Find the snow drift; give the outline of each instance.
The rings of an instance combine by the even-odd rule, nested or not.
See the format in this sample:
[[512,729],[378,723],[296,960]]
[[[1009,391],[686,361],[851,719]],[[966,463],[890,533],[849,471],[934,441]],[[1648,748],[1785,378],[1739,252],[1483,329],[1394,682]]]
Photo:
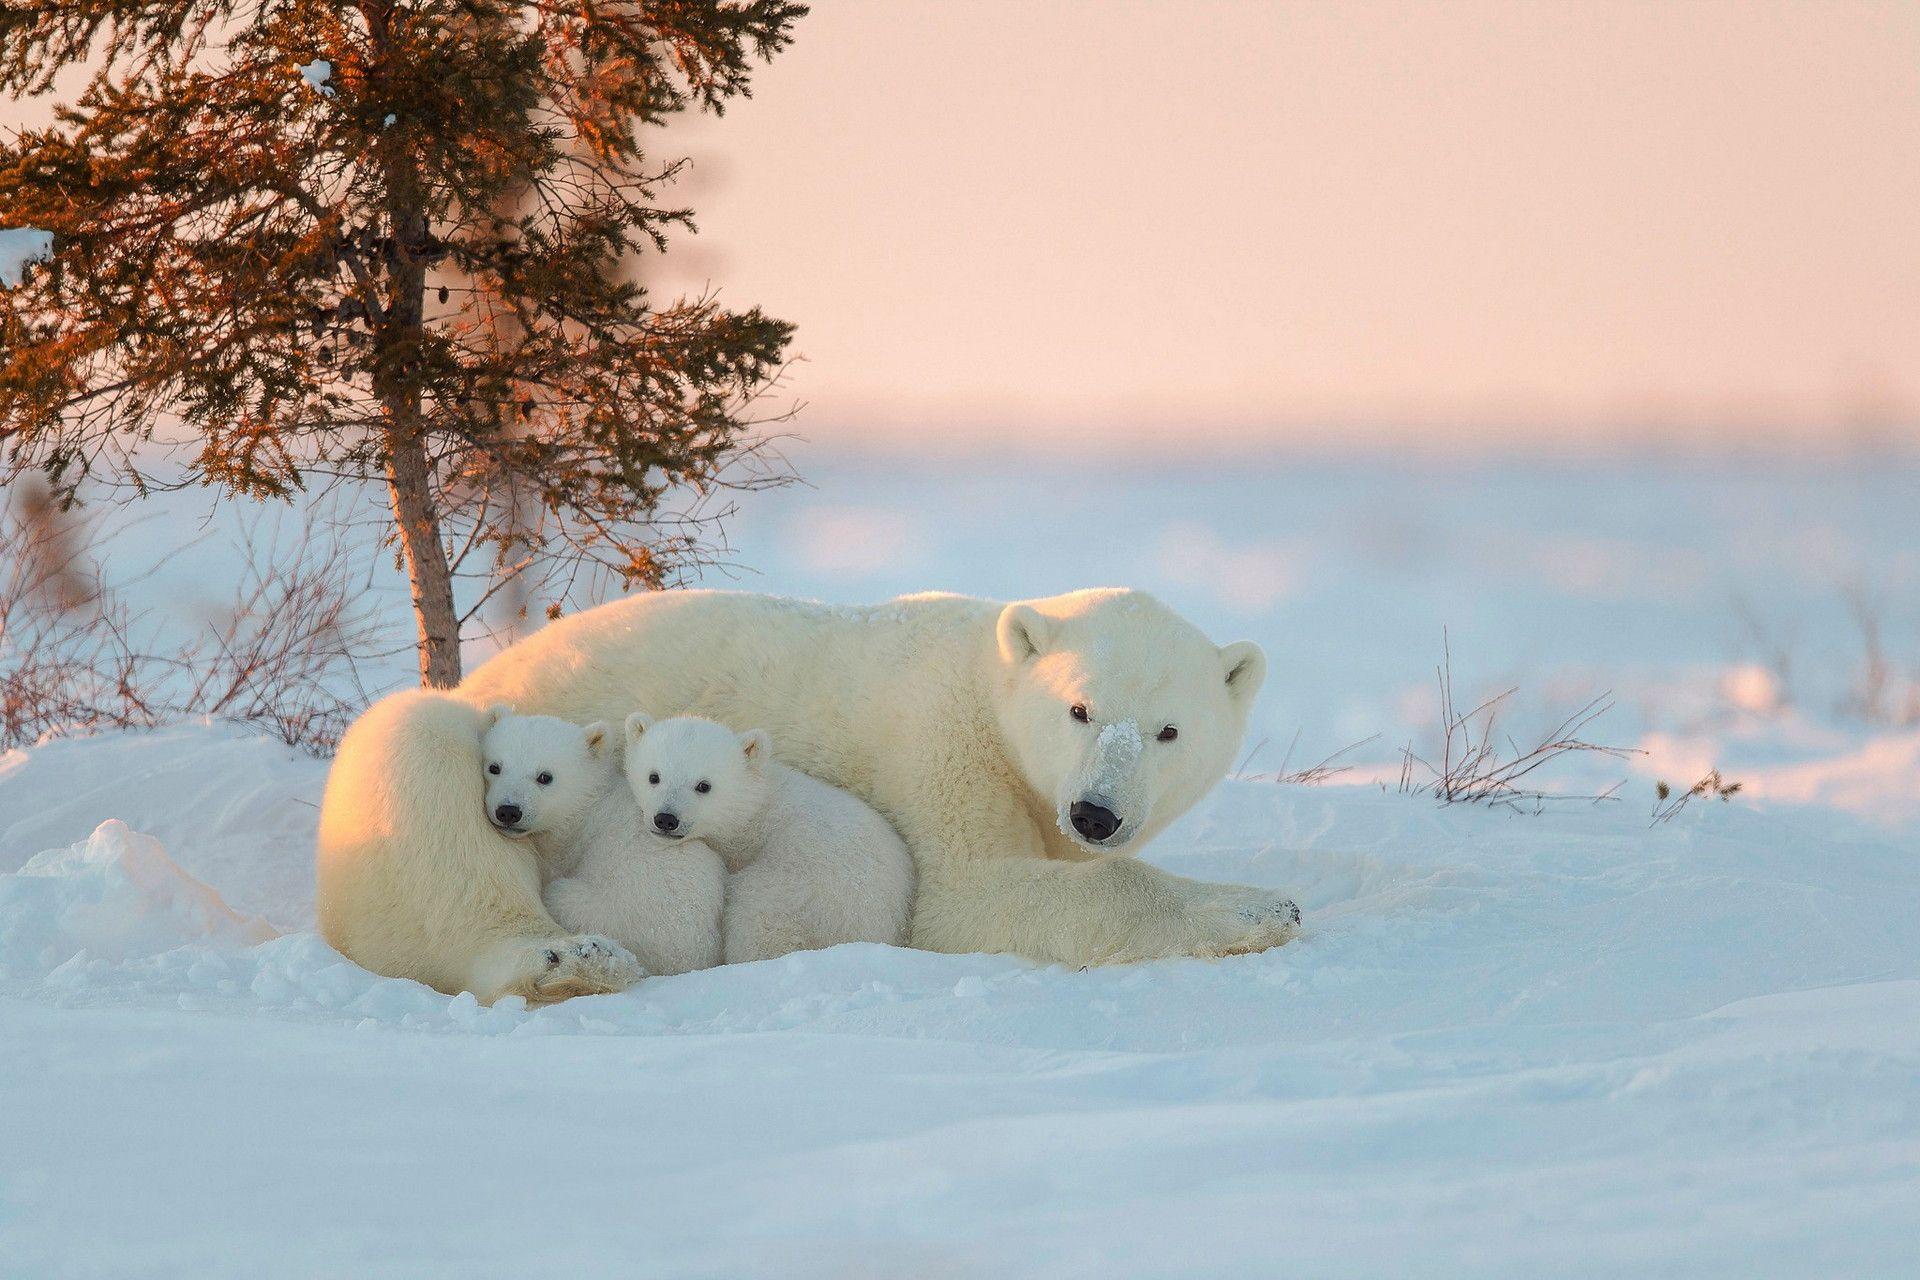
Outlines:
[[[1299,943],[1257,956],[1074,972],[1003,958],[852,946],[646,982],[632,992],[540,1009],[479,1005],[359,971],[294,916],[323,770],[275,746],[206,727],[47,745],[1,763],[0,919],[0,1250],[10,1276],[506,1275],[571,1266],[678,1275],[1190,1276],[1295,1272],[1314,1275],[1901,1275],[1920,1221],[1920,948],[1910,921],[1920,873],[1911,836],[1821,807],[1748,803],[1702,807],[1654,830],[1624,805],[1566,808],[1541,818],[1434,804],[1365,786],[1306,789],[1231,782],[1160,842],[1153,856],[1173,871],[1295,889],[1309,916]],[[56,807],[76,826],[87,808],[140,814],[167,842],[97,816],[70,843],[28,852]],[[230,803],[215,807],[190,780],[219,775]],[[280,902],[274,926],[233,902]]]
[[103,822],[84,843],[35,855],[16,874],[0,877],[0,977],[44,977],[94,960],[120,964],[149,959],[186,946],[231,949],[261,943],[274,935],[265,922],[237,914],[210,888],[183,872],[152,837],[135,832],[116,819]]

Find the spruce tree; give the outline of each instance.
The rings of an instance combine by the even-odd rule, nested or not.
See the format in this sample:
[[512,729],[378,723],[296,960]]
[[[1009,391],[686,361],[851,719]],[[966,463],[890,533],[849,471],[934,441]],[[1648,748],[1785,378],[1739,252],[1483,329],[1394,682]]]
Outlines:
[[786,46],[804,5],[768,0],[0,0],[0,94],[48,94],[64,71],[88,78],[51,126],[0,139],[0,226],[51,232],[52,254],[0,295],[0,428],[6,477],[40,468],[69,503],[89,479],[126,485],[205,484],[248,498],[285,499],[337,478],[384,483],[416,610],[422,680],[447,687],[461,676],[455,572],[476,546],[494,583],[558,560],[612,569],[627,585],[662,586],[699,549],[698,532],[664,522],[667,494],[727,485],[754,436],[756,398],[776,381],[792,327],[757,310],[726,310],[711,296],[655,302],[630,267],[692,222],[665,199],[678,164],[652,161],[643,131],[688,108],[716,113],[749,90],[751,69]]

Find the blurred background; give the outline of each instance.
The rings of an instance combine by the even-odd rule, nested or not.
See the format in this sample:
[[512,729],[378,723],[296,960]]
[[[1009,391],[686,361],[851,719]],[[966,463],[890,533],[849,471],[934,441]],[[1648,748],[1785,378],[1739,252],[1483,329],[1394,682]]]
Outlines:
[[667,260],[676,284],[714,283],[800,322],[808,437],[907,452],[1024,448],[1074,453],[1381,449],[1549,455],[1622,449],[1849,452],[1912,445],[1920,392],[1920,8],[1910,3],[1601,2],[1307,3],[1176,0],[1142,3],[987,0],[933,6],[830,0],[805,19],[794,46],[725,119],[676,125],[667,141],[697,158],[689,193],[704,234]]
[[1919,768],[1920,471],[1920,5],[1874,3],[977,3],[918,7],[840,0],[820,6],[753,102],[682,132],[703,235],[665,260],[663,282],[690,289],[708,281],[800,321],[795,464],[810,486],[750,496],[730,528],[744,583],[850,600],[932,587],[1011,597],[1111,581],[1155,589],[1222,638],[1253,635],[1276,659],[1248,770],[1297,769],[1351,743],[1388,778],[1402,746],[1432,739],[1444,629],[1464,692],[1517,687],[1501,731],[1539,733],[1591,696],[1616,696],[1599,734],[1646,751],[1632,767],[1668,777],[1738,761],[1753,792],[1789,799],[1900,791]]
[[[1405,745],[1431,741],[1444,631],[1463,696],[1519,686],[1500,725],[1520,737],[1609,692],[1618,702],[1595,733],[1645,752],[1630,767],[1664,777],[1738,763],[1751,795],[1836,801],[1872,778],[1861,809],[1920,813],[1920,468],[1920,5],[1885,3],[1235,3],[1228,0],[913,5],[827,0],[724,118],[676,120],[654,147],[696,161],[679,186],[701,229],[643,268],[660,293],[705,290],[797,322],[799,355],[775,406],[799,405],[780,445],[800,484],[736,496],[721,562],[694,580],[848,602],[934,588],[1010,598],[1115,583],[1155,590],[1221,639],[1255,637],[1274,657],[1248,770],[1293,770],[1355,743],[1356,776],[1394,777]],[[218,611],[232,575],[212,572],[249,513],[193,494],[141,507],[135,550],[190,543],[134,588],[151,605],[194,619]],[[412,681],[405,585],[389,557],[375,557],[364,598],[383,601],[393,640],[375,690]],[[534,602],[469,648],[468,663],[544,620]]]

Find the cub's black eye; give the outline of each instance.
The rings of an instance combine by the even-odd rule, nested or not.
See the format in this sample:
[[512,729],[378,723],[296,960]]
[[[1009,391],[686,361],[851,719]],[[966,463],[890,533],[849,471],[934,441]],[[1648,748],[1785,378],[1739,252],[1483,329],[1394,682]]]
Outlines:
[[542,772],[536,776],[536,783],[541,786],[546,786],[551,784],[553,780],[553,775],[549,772]]
[[649,783],[656,786],[660,784],[660,776],[657,772],[649,773]]
[[1088,723],[1090,718],[1087,707],[1081,703],[1075,703],[1070,709],[1070,714],[1075,721],[1082,723]]
[[1157,735],[1157,740],[1161,742],[1170,742],[1176,740],[1178,736],[1178,731],[1176,727],[1171,725],[1166,725],[1161,729]]
[[694,790],[700,794],[705,794],[711,792],[711,785],[708,781],[702,780],[696,784]]
[[490,775],[499,775],[501,772],[501,766],[497,763],[491,763],[487,766],[487,770]]

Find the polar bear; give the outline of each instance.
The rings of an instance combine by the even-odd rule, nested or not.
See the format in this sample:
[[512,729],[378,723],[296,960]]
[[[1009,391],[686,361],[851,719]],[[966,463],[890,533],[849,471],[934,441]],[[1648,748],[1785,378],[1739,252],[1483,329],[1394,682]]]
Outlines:
[[684,715],[654,723],[638,712],[628,720],[627,773],[646,825],[665,838],[702,840],[720,854],[729,870],[724,917],[724,957],[729,964],[852,942],[905,943],[913,890],[913,863],[904,842],[883,817],[853,795],[771,760],[771,737],[759,728],[738,734],[714,721]]
[[482,718],[483,812],[494,829],[511,840],[529,840],[539,855],[543,879],[566,874],[572,866],[589,813],[623,782],[608,723],[601,721],[583,727],[556,717],[518,714],[503,702],[490,707]]
[[608,938],[564,931],[541,905],[541,870],[530,846],[498,830],[486,819],[481,745],[486,715],[469,701],[432,691],[412,690],[391,695],[371,707],[344,735],[327,782],[319,825],[316,906],[322,934],[341,953],[373,972],[418,980],[449,994],[468,991],[488,1001],[515,994],[534,1004],[623,989],[643,975],[634,957]]
[[726,875],[719,854],[701,841],[672,842],[649,831],[630,784],[631,758],[624,772],[604,721],[583,727],[555,717],[517,714],[501,703],[490,710],[482,746],[486,785],[485,814],[495,828],[512,839],[532,839],[549,880],[541,896],[553,918],[570,931],[609,938],[630,951],[647,973],[665,975],[712,967],[722,960],[721,919]]
[[704,840],[684,837],[661,824],[657,813],[644,812],[639,802],[634,741],[644,729],[645,717],[633,714],[626,722],[627,745],[623,775],[588,815],[564,860],[572,870],[547,886],[543,898],[556,920],[570,929],[607,934],[629,948],[652,974],[677,974],[719,965],[723,956],[721,925],[727,871],[718,852]]
[[[1096,588],[1011,604],[935,593],[870,607],[836,607],[739,592],[677,591],[638,594],[557,620],[481,665],[450,697],[480,708],[496,701],[586,724],[641,705],[657,715],[698,714],[738,729],[765,727],[782,762],[864,799],[906,840],[918,871],[911,944],[932,950],[1009,952],[1077,966],[1185,955],[1216,956],[1267,949],[1294,937],[1299,910],[1279,892],[1180,878],[1130,857],[1207,792],[1230,768],[1267,665],[1259,647],[1244,640],[1220,646],[1149,594]],[[486,823],[473,796],[478,774],[438,776],[414,763],[436,750],[438,722],[409,702],[370,710],[383,729],[344,740],[335,772],[401,777],[406,803],[355,813],[352,791],[328,789],[320,862],[374,864],[386,894],[339,896],[350,883],[322,875],[319,891],[334,945],[370,967],[472,983],[480,999],[541,981],[543,947],[559,930],[540,905],[531,855],[522,853],[526,890],[473,905],[461,886],[462,861],[510,862],[519,848]],[[436,923],[456,913],[485,927],[451,931]],[[478,963],[506,955],[511,941],[523,968]],[[359,947],[362,935],[383,939],[379,949]],[[384,939],[411,938],[414,953]]]

